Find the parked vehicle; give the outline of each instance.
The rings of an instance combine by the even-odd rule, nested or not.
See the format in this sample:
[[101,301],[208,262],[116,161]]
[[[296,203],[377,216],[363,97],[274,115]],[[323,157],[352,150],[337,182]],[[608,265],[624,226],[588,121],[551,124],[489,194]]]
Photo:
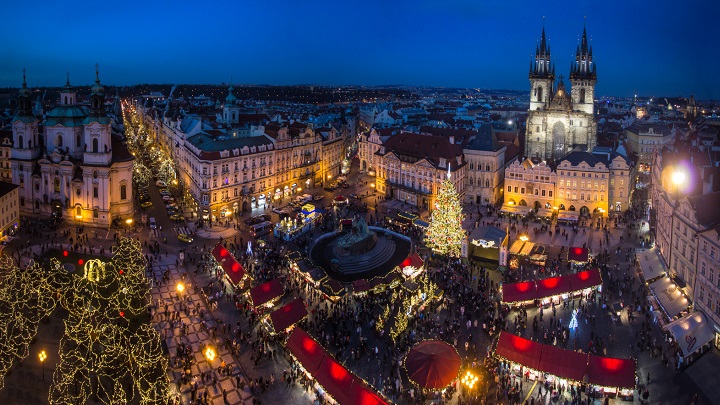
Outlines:
[[150,229],[155,229],[157,228],[156,221],[154,217],[150,217],[149,220]]
[[272,231],[273,224],[269,221],[265,221],[258,224],[252,225],[251,228],[251,233],[254,238],[256,238],[271,233]]
[[181,242],[189,243],[193,242],[193,238],[190,236],[186,234],[179,234],[178,236],[178,240],[183,241]]
[[325,197],[322,195],[316,195],[313,197],[314,201],[319,201],[323,199]]

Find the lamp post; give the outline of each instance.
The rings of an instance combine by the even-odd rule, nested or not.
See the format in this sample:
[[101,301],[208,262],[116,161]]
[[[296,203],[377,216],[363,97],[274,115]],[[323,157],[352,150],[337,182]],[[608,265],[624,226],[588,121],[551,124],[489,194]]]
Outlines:
[[44,372],[44,362],[47,358],[46,352],[43,349],[39,354],[39,359],[41,363],[42,369],[42,373],[43,381],[45,381]]
[[212,362],[215,358],[216,357],[216,353],[214,349],[212,347],[208,346],[204,351],[203,353],[208,362]]

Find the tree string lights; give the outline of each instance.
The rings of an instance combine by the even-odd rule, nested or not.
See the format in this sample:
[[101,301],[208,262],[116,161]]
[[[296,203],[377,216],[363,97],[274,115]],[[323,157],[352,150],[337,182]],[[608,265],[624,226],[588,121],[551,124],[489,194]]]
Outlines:
[[105,404],[124,404],[134,400],[138,394],[140,404],[165,404],[168,397],[167,361],[163,355],[161,338],[148,322],[147,311],[150,293],[145,276],[147,263],[138,240],[121,237],[110,261],[105,262],[95,259],[87,261],[82,271],[70,275],[57,260],[51,259],[49,269],[45,270],[34,261],[24,270],[19,269],[10,257],[0,257],[0,269],[6,276],[0,284],[0,390],[4,385],[4,377],[16,359],[20,360],[28,356],[30,343],[37,333],[39,322],[53,312],[58,303],[68,312],[65,323],[65,334],[60,338],[59,361],[54,372],[49,397],[50,404],[70,404],[85,403],[92,395]]
[[426,240],[429,246],[434,252],[452,257],[459,257],[461,249],[461,244],[465,236],[462,226],[462,216],[461,207],[458,195],[448,173],[448,178],[445,179],[439,191],[435,206],[426,235]]

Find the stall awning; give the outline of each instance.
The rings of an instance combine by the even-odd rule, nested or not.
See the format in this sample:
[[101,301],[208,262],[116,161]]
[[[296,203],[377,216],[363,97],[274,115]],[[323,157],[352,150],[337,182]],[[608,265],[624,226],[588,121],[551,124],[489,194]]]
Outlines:
[[578,273],[569,275],[568,277],[570,282],[571,288],[574,291],[582,290],[598,286],[602,284],[602,280],[600,270],[596,268],[587,270]]
[[537,216],[542,217],[550,218],[553,214],[553,211],[550,209],[539,208],[537,212]]
[[568,261],[572,261],[584,263],[588,261],[589,257],[589,252],[587,248],[577,247],[570,247],[568,250]]
[[543,345],[540,360],[540,369],[545,372],[564,379],[569,379],[577,381],[583,381],[585,375],[587,370],[587,363],[588,359],[587,354],[579,353],[574,351],[562,349],[554,346],[547,345]]
[[695,312],[665,325],[665,329],[671,332],[681,350],[684,358],[694,352],[708,342],[713,340],[714,336],[714,332],[712,327],[708,322],[706,316],[701,312]]
[[535,245],[534,243],[530,242],[526,242],[523,246],[519,253],[519,255],[524,256],[529,256],[531,252]]
[[291,332],[286,343],[286,346],[291,353],[309,374],[313,374],[316,372],[326,355],[324,348],[317,343],[309,334],[302,329],[298,327]]
[[515,214],[525,215],[529,212],[531,208],[529,206],[507,205],[503,205],[500,211],[504,213]]
[[259,306],[269,302],[279,297],[283,294],[284,289],[282,284],[279,279],[275,279],[268,282],[258,286],[254,287],[250,290],[250,295],[253,306]]
[[521,302],[526,301],[531,301],[537,298],[537,292],[536,283],[528,281],[529,282],[507,283],[502,285],[502,302],[505,303]]
[[513,362],[521,364],[526,367],[539,370],[541,352],[542,348],[542,344],[502,331],[500,335],[496,349],[495,354]]
[[429,227],[429,223],[420,219],[415,219],[414,221],[413,219],[413,224],[420,227],[424,228],[428,228]]
[[557,277],[546,278],[537,281],[537,298],[545,298],[568,293],[572,291],[572,288],[570,284],[569,277],[565,276],[559,276]]
[[308,315],[304,302],[301,298],[297,298],[288,304],[274,311],[270,315],[270,317],[274,331],[280,332],[300,321]]
[[595,385],[607,387],[630,388],[635,388],[635,375],[637,363],[634,359],[625,359],[601,357],[590,354],[588,357],[588,366],[587,368],[588,382]]
[[658,300],[665,314],[671,319],[678,315],[688,307],[689,301],[672,282],[669,277],[663,277],[649,285],[650,289]]
[[667,273],[667,270],[663,261],[660,256],[660,252],[657,248],[653,248],[637,254],[637,259],[641,269],[645,281],[650,281]]
[[240,264],[227,249],[218,243],[211,252],[214,258],[223,269],[225,273],[230,279],[233,284],[236,285],[240,283],[246,274],[243,268]]
[[514,241],[509,251],[510,254],[514,255],[518,255],[522,249],[522,248],[525,243],[521,240],[518,240]]
[[578,221],[579,217],[579,212],[569,211],[563,211],[559,213],[558,214],[558,220],[571,221]]

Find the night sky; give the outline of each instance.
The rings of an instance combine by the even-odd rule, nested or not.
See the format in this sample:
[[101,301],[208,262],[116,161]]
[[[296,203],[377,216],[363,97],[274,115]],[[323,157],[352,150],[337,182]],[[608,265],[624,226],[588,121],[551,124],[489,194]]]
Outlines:
[[120,3],[109,1],[42,1],[5,3],[0,33],[0,86],[20,86],[22,68],[27,68],[28,86],[62,86],[69,71],[72,84],[83,85],[93,82],[95,62],[100,64],[102,82],[108,84],[171,83],[301,84],[418,85],[528,90],[527,70],[544,22],[558,73],[566,76],[582,31],[584,16],[598,66],[597,95],[631,96],[635,90],[640,95],[695,96],[703,99],[720,97],[720,30],[716,20],[720,7],[718,1],[611,1],[559,0],[536,2],[498,0],[334,1],[148,1]]

